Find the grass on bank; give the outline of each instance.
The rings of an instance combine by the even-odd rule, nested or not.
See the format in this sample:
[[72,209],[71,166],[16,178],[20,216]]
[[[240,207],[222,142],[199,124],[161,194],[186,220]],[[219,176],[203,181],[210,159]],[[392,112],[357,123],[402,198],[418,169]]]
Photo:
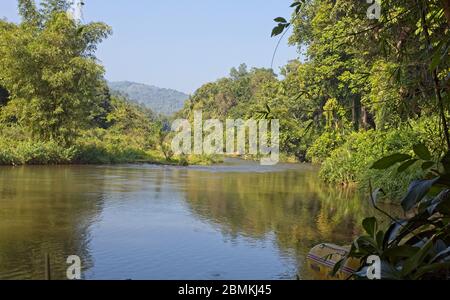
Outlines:
[[[313,161],[320,161],[321,167],[320,176],[324,181],[345,186],[354,186],[368,193],[370,183],[375,188],[382,188],[386,194],[383,201],[388,202],[398,202],[403,197],[411,182],[424,177],[424,171],[419,164],[414,164],[405,172],[398,172],[399,164],[387,170],[372,170],[371,167],[374,162],[384,157],[396,153],[415,155],[412,150],[414,145],[424,142],[432,150],[433,156],[437,159],[441,156],[442,142],[441,137],[431,134],[439,124],[434,118],[423,118],[395,128],[383,130],[370,130],[351,133],[343,137],[324,138],[317,140],[323,142],[312,147],[316,152],[310,151]],[[331,143],[322,143],[328,139]],[[323,155],[327,150],[329,155]]]
[[107,137],[103,139],[88,137],[79,138],[71,146],[65,146],[55,141],[38,141],[31,139],[17,139],[0,136],[0,165],[18,166],[21,165],[50,165],[73,164],[113,164],[136,163],[143,163],[186,166],[189,165],[208,165],[222,161],[220,156],[199,156],[195,155],[185,156],[167,156],[160,150],[158,146],[150,147],[144,147],[129,140],[123,136]]

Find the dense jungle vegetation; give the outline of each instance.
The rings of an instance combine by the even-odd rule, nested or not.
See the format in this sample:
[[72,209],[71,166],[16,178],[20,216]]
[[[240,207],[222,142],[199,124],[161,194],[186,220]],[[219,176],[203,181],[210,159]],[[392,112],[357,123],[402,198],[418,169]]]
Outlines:
[[[361,268],[349,278],[362,279],[450,279],[450,135],[447,122],[450,83],[449,58],[450,0],[428,0],[374,1],[364,14],[359,1],[300,1],[293,2],[294,15],[290,23],[281,17],[274,20],[279,24],[272,32],[275,37],[291,26],[295,29],[290,42],[306,46],[307,61],[299,70],[306,70],[303,82],[309,82],[299,93],[298,99],[317,101],[315,114],[325,116],[320,134],[306,153],[311,159],[322,163],[322,177],[331,182],[367,182],[372,206],[392,222],[389,226],[383,227],[375,216],[362,221],[365,232],[353,241],[348,254],[335,265],[334,274],[351,260],[356,260]],[[408,191],[401,197],[402,216],[395,216],[378,207],[379,196],[388,193],[393,197],[396,192]],[[333,152],[323,151],[325,144]],[[408,189],[401,187],[409,183]],[[374,191],[372,183],[377,185]]]
[[[277,76],[272,69],[254,68],[249,70],[245,64],[232,69],[228,77],[204,85],[191,96],[184,107],[175,117],[191,118],[194,110],[203,110],[204,118],[233,119],[264,118],[279,119],[281,126],[280,148],[285,159],[319,164],[323,180],[335,185],[356,185],[365,189],[369,187],[373,206],[393,221],[384,231],[375,217],[363,221],[366,234],[354,241],[348,257],[336,266],[341,267],[348,258],[360,259],[362,272],[354,275],[364,277],[368,268],[365,259],[373,254],[382,259],[384,279],[449,279],[450,270],[450,158],[449,106],[450,72],[450,0],[382,0],[370,5],[364,0],[299,0],[292,3],[293,15],[289,18],[278,17],[272,35],[282,39],[293,29],[287,41],[302,53],[302,59],[290,61]],[[18,8],[23,21],[19,24],[0,20],[0,164],[9,165],[34,164],[150,162],[181,164],[212,162],[212,157],[175,157],[170,149],[170,121],[109,91],[104,75],[105,71],[94,55],[98,45],[112,33],[112,29],[104,23],[80,24],[66,14],[70,0],[44,0],[39,7],[31,0],[18,0]],[[407,219],[399,219],[379,209],[377,205],[379,197],[401,201]],[[379,17],[367,16],[372,7]]]
[[[34,164],[101,163],[141,162],[186,164],[186,159],[173,158],[171,152],[162,150],[167,148],[167,121],[154,113],[116,93],[111,93],[104,78],[105,70],[95,56],[96,47],[113,32],[108,25],[101,23],[80,24],[66,13],[72,1],[62,0],[42,0],[40,8],[31,0],[18,0],[18,8],[22,21],[19,25],[0,19],[0,164],[9,165]],[[204,162],[199,160],[193,162]]]
[[273,36],[284,35],[293,31],[287,42],[298,47],[305,59],[291,61],[281,71],[279,78],[269,69],[247,69],[245,65],[231,71],[230,76],[205,85],[194,93],[182,114],[187,115],[195,109],[202,109],[207,116],[222,118],[248,118],[262,115],[280,120],[282,128],[280,146],[286,156],[321,165],[321,177],[327,182],[346,185],[358,183],[360,187],[367,187],[370,180],[376,186],[383,186],[390,199],[398,199],[412,179],[420,178],[429,166],[410,161],[401,167],[402,176],[398,176],[398,169],[374,170],[369,168],[376,160],[393,153],[413,154],[413,146],[423,142],[430,148],[433,158],[437,160],[447,151],[449,142],[447,120],[448,115],[449,65],[449,20],[450,14],[448,1],[383,1],[380,19],[369,19],[367,13],[369,6],[365,1],[295,1],[292,6],[295,10],[289,23],[284,17],[275,18],[277,25],[273,31]]
[[[281,121],[281,150],[285,159],[320,164],[322,180],[335,184],[367,186],[370,180],[374,186],[383,186],[390,199],[399,198],[410,181],[424,175],[428,167],[411,160],[400,167],[404,173],[398,177],[398,169],[374,170],[369,168],[376,160],[393,153],[413,154],[413,146],[424,142],[436,161],[445,153],[450,143],[447,123],[449,78],[449,9],[448,1],[425,1],[407,0],[382,2],[380,19],[367,18],[368,4],[364,1],[311,1],[294,1],[292,7],[294,11],[290,21],[280,17],[274,20],[278,23],[272,34],[276,36],[293,31],[287,41],[302,52],[302,60],[291,60],[277,75],[271,69],[255,68],[249,70],[245,64],[232,69],[229,76],[204,85],[193,94],[176,117],[190,117],[194,110],[203,110],[204,118],[275,118]],[[22,21],[19,25],[0,20],[0,164],[69,163],[109,163],[142,161],[155,162],[189,163],[189,157],[174,158],[170,150],[169,121],[110,92],[104,77],[104,69],[95,57],[95,51],[100,42],[112,33],[112,29],[104,23],[79,24],[66,15],[70,0],[45,0],[38,8],[33,0],[19,0],[18,6]]]

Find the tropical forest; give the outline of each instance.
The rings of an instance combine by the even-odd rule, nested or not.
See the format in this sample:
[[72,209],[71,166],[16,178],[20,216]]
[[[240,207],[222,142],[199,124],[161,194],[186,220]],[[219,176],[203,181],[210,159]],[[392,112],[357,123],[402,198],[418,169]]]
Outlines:
[[[97,56],[104,43],[114,36],[116,28],[105,23],[77,18],[77,9],[89,9],[89,1],[49,0],[7,0],[13,3],[20,21],[9,21],[0,9],[0,279],[65,279],[66,257],[76,255],[82,259],[82,279],[414,279],[450,279],[450,0],[293,0],[279,1],[263,37],[271,43],[272,64],[255,65],[244,60],[228,69],[216,80],[202,82],[191,94],[134,83],[127,78],[113,83],[108,78],[108,69]],[[279,120],[279,163],[273,167],[259,165],[260,156],[245,153],[225,154],[176,153],[172,146],[175,120],[183,119],[192,124],[197,111],[201,111],[205,120]],[[283,45],[293,47],[297,54],[279,66],[274,64]],[[257,14],[262,1],[245,14]],[[192,34],[202,36],[202,28]]]

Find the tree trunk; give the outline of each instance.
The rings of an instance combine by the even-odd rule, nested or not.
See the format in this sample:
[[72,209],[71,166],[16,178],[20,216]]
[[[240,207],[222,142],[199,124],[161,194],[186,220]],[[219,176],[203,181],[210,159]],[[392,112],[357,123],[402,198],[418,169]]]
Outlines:
[[[437,67],[432,72],[433,80],[434,82],[434,86],[437,102],[442,124],[443,129],[443,133],[446,141],[447,147],[447,151],[450,151],[450,137],[449,126],[447,122],[446,114],[443,97],[441,93],[440,82],[438,75]],[[430,52],[430,58],[432,55],[431,51],[432,49],[432,45],[426,17],[427,12],[423,0],[421,2],[417,2],[422,9],[421,14],[422,27],[427,45]],[[448,0],[442,0],[444,5],[444,6],[450,4]]]
[[0,87],[0,106],[2,106],[6,105],[9,99],[9,95],[8,91],[1,86]]
[[450,0],[441,0],[442,5],[443,7],[444,13],[446,17],[449,27],[450,25]]
[[361,100],[359,96],[354,96],[353,99],[352,119],[354,129],[357,131],[359,130],[361,122]]
[[367,111],[365,107],[362,107],[362,126],[364,130],[367,130],[368,128],[368,116]]

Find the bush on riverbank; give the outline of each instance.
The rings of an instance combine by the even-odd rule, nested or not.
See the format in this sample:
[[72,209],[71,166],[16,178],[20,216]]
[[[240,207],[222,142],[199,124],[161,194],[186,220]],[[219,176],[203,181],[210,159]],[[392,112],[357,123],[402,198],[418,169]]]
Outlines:
[[341,146],[345,141],[345,137],[340,132],[334,131],[326,131],[313,142],[311,146],[307,151],[307,159],[314,164],[320,164],[324,162],[329,156],[332,151],[337,148]]
[[60,146],[55,142],[38,142],[29,140],[25,141],[14,141],[2,139],[0,141],[0,165],[21,165],[28,164],[26,165],[43,164],[65,164],[71,162],[76,155],[76,148],[72,147],[68,148],[64,148]]
[[423,169],[418,165],[414,165],[405,172],[399,175],[398,168],[380,171],[370,169],[371,165],[376,161],[390,154],[397,153],[413,154],[412,152],[413,146],[420,142],[426,142],[430,147],[437,158],[440,153],[439,141],[431,141],[428,132],[438,125],[435,121],[429,118],[425,118],[414,122],[409,123],[398,128],[384,131],[377,131],[373,130],[356,132],[350,134],[342,145],[331,152],[330,156],[325,159],[321,167],[320,175],[322,179],[330,183],[349,185],[355,184],[362,189],[367,190],[370,182],[373,187],[382,187],[386,193],[386,198],[391,201],[395,201],[402,197],[410,182],[416,179],[423,177]]
[[76,141],[74,145],[65,147],[54,141],[43,142],[30,139],[22,140],[16,140],[0,137],[0,165],[8,165],[12,166],[27,165],[46,165],[69,164],[110,164],[133,163],[148,163],[187,166],[188,165],[209,165],[215,163],[221,162],[222,158],[218,156],[200,156],[196,155],[166,158],[160,149],[146,149],[130,146],[125,137],[116,136],[116,142],[111,142],[111,140],[103,140],[83,137]]
[[45,142],[28,140],[24,141],[9,141],[2,139],[0,142],[0,165],[44,165],[67,164],[105,164],[126,163],[150,160],[150,157],[143,151],[131,148],[120,148],[107,145],[101,143],[97,144],[78,144],[68,147],[64,147],[53,141]]

